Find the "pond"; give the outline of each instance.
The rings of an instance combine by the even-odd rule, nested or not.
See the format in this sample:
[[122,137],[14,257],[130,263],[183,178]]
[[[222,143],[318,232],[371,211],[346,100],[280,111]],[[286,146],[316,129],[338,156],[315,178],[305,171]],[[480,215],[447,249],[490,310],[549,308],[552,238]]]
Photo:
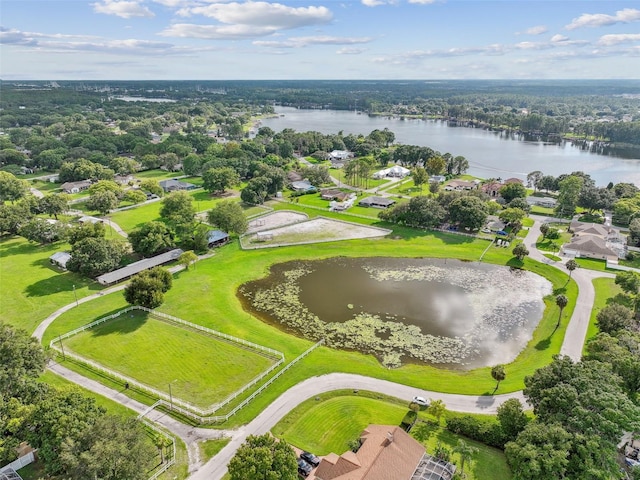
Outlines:
[[552,293],[552,286],[549,281],[531,272],[500,266],[447,259],[407,258],[349,258],[337,257],[324,260],[290,262],[274,265],[269,276],[243,285],[238,292],[246,309],[263,320],[312,340],[326,339],[327,345],[374,354],[388,367],[398,367],[404,362],[415,362],[450,368],[468,369],[511,362],[526,345],[542,316],[545,307],[543,297]]

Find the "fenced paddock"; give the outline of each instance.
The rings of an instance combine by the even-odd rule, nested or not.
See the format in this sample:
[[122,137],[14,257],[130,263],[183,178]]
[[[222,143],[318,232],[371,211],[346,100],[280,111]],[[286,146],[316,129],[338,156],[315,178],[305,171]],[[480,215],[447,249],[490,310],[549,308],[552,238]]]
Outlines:
[[284,363],[284,356],[281,352],[158,312],[140,307],[129,307],[60,336],[52,341],[50,346],[62,355],[102,373],[121,383],[140,390],[160,399],[162,403],[187,416],[199,420],[212,414],[257,384]]

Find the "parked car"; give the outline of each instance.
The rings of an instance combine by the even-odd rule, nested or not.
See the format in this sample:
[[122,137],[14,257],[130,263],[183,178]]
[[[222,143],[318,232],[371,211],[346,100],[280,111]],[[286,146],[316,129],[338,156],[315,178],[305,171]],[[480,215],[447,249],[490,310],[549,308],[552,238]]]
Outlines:
[[496,232],[497,235],[506,236],[509,234],[506,231],[500,230]]
[[298,458],[298,472],[301,476],[306,477],[308,476],[313,469],[313,467],[308,463],[304,460],[300,458],[299,460]]
[[412,400],[412,402],[421,406],[429,406],[429,402],[423,397],[418,396],[414,396]]
[[300,458],[304,460],[308,463],[314,467],[318,466],[320,462],[320,459],[314,454],[310,452],[304,451],[300,456]]

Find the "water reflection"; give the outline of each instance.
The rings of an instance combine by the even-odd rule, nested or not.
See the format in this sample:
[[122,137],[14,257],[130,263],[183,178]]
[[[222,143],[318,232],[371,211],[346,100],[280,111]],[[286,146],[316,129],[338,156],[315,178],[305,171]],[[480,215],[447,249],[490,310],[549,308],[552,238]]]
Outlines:
[[530,272],[492,265],[448,260],[392,258],[333,258],[319,261],[296,261],[275,265],[268,277],[245,285],[241,290],[246,308],[266,320],[312,339],[326,338],[332,346],[374,353],[387,365],[396,366],[401,361],[419,361],[436,365],[466,369],[512,361],[530,339],[544,309],[543,297],[551,293],[551,284],[545,279]]

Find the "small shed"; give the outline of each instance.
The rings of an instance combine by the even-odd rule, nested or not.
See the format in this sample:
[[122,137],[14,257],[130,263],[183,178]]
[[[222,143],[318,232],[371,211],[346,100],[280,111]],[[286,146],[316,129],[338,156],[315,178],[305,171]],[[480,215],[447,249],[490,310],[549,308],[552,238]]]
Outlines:
[[71,258],[71,254],[68,252],[57,252],[49,257],[50,262],[54,265],[66,270],[67,263]]
[[220,230],[210,230],[208,233],[208,248],[212,248],[221,246],[229,242],[230,238],[229,234]]

